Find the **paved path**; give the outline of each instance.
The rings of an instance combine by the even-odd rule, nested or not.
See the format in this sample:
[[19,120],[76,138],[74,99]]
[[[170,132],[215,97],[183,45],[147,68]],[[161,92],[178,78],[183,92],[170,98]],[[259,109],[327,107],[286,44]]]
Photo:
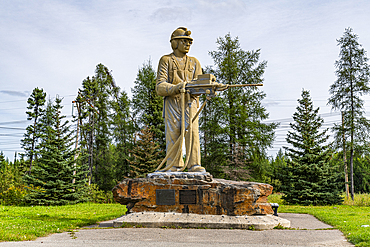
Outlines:
[[[303,246],[331,246],[335,247],[346,246],[354,246],[347,242],[342,233],[338,230],[334,230],[327,229],[332,227],[321,222],[311,215],[297,214],[287,214],[279,213],[279,217],[285,218],[291,221],[291,227],[300,230],[268,230],[260,231],[216,229],[177,229],[143,228],[87,229],[81,229],[73,234],[67,233],[54,234],[47,237],[40,238],[35,241],[19,242],[10,242],[0,243],[0,247],[16,247],[20,246],[39,247],[62,247],[79,246],[84,247],[113,246],[117,247],[124,246],[128,246],[137,247],[141,246],[150,247],[154,246],[189,247],[208,247],[212,246],[219,247],[223,246],[230,247],[235,247],[239,246],[252,247]],[[99,227],[111,227],[114,221],[108,221],[100,224]]]

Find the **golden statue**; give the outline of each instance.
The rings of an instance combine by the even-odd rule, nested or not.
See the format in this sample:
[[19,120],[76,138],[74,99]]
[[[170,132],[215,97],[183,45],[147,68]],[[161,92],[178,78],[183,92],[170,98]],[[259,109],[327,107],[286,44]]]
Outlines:
[[[199,135],[198,119],[196,114],[199,106],[199,99],[197,95],[185,93],[185,87],[187,83],[197,80],[202,71],[199,61],[195,57],[186,56],[194,39],[190,37],[191,31],[183,27],[179,27],[172,33],[170,41],[173,53],[162,56],[159,62],[157,74],[156,89],[157,94],[164,97],[164,102],[163,115],[165,122],[166,148],[166,157],[158,169],[167,161],[166,167],[158,171],[163,172],[169,171],[170,172],[182,171],[187,167],[189,172],[207,172],[201,165]],[[186,161],[184,164],[182,153],[183,138],[185,137]]]

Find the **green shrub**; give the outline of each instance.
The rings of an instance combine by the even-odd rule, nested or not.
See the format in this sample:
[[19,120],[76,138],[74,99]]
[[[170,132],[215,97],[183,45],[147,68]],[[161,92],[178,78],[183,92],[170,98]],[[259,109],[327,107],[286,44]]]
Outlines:
[[95,203],[115,203],[113,196],[113,193],[110,191],[106,192],[102,190],[100,190],[97,184],[92,184],[88,185],[88,201]]

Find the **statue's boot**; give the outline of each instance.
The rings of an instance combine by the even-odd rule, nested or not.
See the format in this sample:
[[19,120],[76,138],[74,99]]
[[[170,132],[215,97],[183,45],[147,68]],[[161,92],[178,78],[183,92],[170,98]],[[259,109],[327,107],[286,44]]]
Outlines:
[[172,167],[168,170],[164,170],[164,169],[156,171],[154,172],[180,172],[183,170],[181,169],[183,168],[174,166]]
[[207,170],[203,167],[199,165],[195,165],[191,166],[188,170],[188,172],[196,172],[205,173],[206,171]]
[[183,168],[174,166],[172,167],[171,168],[168,172],[180,172],[183,170],[181,169]]

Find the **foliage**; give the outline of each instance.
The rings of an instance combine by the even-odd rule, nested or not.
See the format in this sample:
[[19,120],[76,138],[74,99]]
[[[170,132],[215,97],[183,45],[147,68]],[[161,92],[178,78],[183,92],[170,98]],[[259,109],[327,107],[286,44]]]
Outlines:
[[[274,130],[278,125],[275,123],[262,123],[262,121],[267,119],[269,115],[261,103],[262,99],[267,95],[253,86],[251,87],[235,88],[231,88],[221,93],[215,98],[210,101],[200,118],[200,127],[202,139],[203,161],[208,171],[214,172],[219,175],[226,174],[226,178],[234,177],[232,174],[240,173],[245,175],[236,179],[244,179],[250,176],[256,180],[263,180],[265,175],[265,165],[267,164],[266,149],[271,146],[274,138]],[[259,62],[260,51],[245,51],[241,49],[238,38],[233,39],[229,33],[223,38],[217,38],[218,49],[209,53],[214,60],[215,66],[207,68],[207,72],[215,75],[218,82],[226,84],[255,84],[263,82],[263,76],[267,62],[265,61]],[[222,167],[220,171],[217,167]],[[211,164],[210,168],[207,164]]]
[[74,151],[71,151],[71,147],[72,133],[69,129],[69,125],[68,121],[62,121],[65,116],[61,115],[62,106],[61,105],[62,99],[57,97],[54,104],[49,102],[46,109],[46,113],[42,121],[43,125],[40,146],[40,156],[32,170],[32,173],[25,176],[25,181],[29,187],[30,193],[26,197],[27,203],[35,205],[56,205],[73,204],[85,201],[84,192],[84,187],[86,180],[86,174],[82,166],[80,166],[78,160],[74,160]]
[[158,143],[161,150],[166,150],[164,120],[162,115],[163,105],[163,98],[160,96],[158,96],[155,90],[156,82],[156,73],[152,66],[151,60],[147,61],[149,62],[143,64],[143,65],[139,70],[135,82],[135,86],[131,90],[133,95],[132,98],[132,112],[137,124],[138,130],[145,126],[149,126],[154,134],[153,138],[156,143]]
[[80,147],[82,155],[87,158],[83,161],[88,164],[89,178],[89,183],[93,182],[99,185],[99,187],[107,191],[111,189],[114,185],[114,165],[111,159],[110,146],[112,140],[111,135],[111,120],[112,108],[111,103],[118,94],[119,89],[117,89],[113,78],[107,67],[101,64],[97,64],[94,77],[87,77],[83,82],[76,101],[79,113],[78,117],[80,132]]
[[122,91],[120,96],[117,100],[112,102],[112,108],[114,109],[114,113],[112,116],[112,135],[115,145],[111,144],[110,146],[112,157],[112,161],[114,164],[115,173],[114,179],[116,184],[129,174],[129,163],[127,160],[129,156],[129,150],[132,150],[134,143],[134,137],[135,131],[134,120],[133,122],[130,110],[130,101],[126,93]]
[[343,204],[346,205],[353,206],[370,207],[370,194],[368,193],[364,194],[355,194],[355,200],[351,200],[350,198],[345,197],[344,193],[343,195],[344,200]]
[[353,200],[354,188],[353,167],[354,149],[363,147],[367,148],[370,144],[366,141],[369,139],[369,133],[370,123],[364,115],[364,110],[363,106],[364,102],[361,96],[370,92],[369,82],[370,72],[369,66],[367,62],[366,52],[358,42],[358,37],[351,28],[346,28],[343,37],[337,40],[340,50],[339,59],[335,63],[337,80],[331,86],[329,91],[331,95],[327,103],[332,106],[332,109],[341,110],[343,114],[343,125],[335,125],[333,129],[335,133],[335,140],[338,147],[343,146],[344,140],[349,147],[350,151],[351,185],[351,194]]
[[101,64],[97,64],[94,77],[87,77],[83,82],[76,101],[79,113],[78,118],[80,129],[80,135],[79,148],[84,156],[84,163],[88,164],[90,183],[96,183],[103,191],[110,191],[123,176],[129,172],[129,166],[127,160],[128,154],[128,150],[132,148],[134,137],[134,123],[130,111],[130,100],[125,92],[120,92],[120,88],[116,86],[115,82],[111,73],[108,68]]
[[7,162],[3,153],[3,151],[1,151],[0,154],[0,170],[2,170],[6,166],[8,162]]
[[0,154],[0,205],[20,205],[24,203],[23,198],[28,193],[22,180],[23,174],[25,170],[23,166],[24,160],[19,161],[15,160],[12,164],[9,160],[5,158],[2,152]]
[[88,187],[87,197],[89,202],[96,203],[106,204],[109,203],[115,203],[112,191],[109,191],[107,192],[99,189],[98,185],[94,184],[89,184],[91,185],[87,185]]
[[5,206],[0,206],[0,241],[16,241],[35,240],[36,238],[49,235],[53,233],[58,233],[72,230],[83,226],[92,225],[98,222],[116,218],[124,214],[126,210],[125,207],[119,204],[99,204],[86,203],[82,204],[61,206],[41,206],[27,207]]
[[44,114],[44,109],[46,94],[43,90],[36,87],[32,92],[30,96],[27,101],[28,105],[26,113],[27,115],[27,120],[33,120],[33,123],[26,128],[26,132],[23,139],[21,141],[21,146],[25,151],[25,155],[28,159],[29,165],[29,173],[31,173],[32,166],[33,164],[33,160],[36,160],[38,152],[38,142],[40,138],[40,134],[41,124],[39,120]]
[[[355,153],[353,162],[354,166],[354,183],[355,193],[370,193],[370,156],[359,153]],[[343,154],[342,152],[338,152],[333,155],[333,156],[331,160],[330,159],[331,166],[339,167],[338,172],[342,172],[344,169],[343,158]],[[342,178],[340,178],[339,182],[343,182],[345,180]],[[349,165],[350,161],[348,159],[347,161],[347,165]],[[347,152],[347,156],[348,154],[350,152]]]
[[130,152],[130,156],[128,159],[130,166],[130,177],[135,178],[141,177],[145,177],[149,173],[154,172],[157,167],[158,167],[162,160],[160,154],[163,151],[158,151],[159,145],[154,142],[153,133],[150,127],[145,126],[138,135],[138,139],[136,144]]
[[271,159],[270,162],[267,173],[267,178],[264,182],[268,183],[273,186],[273,191],[276,192],[280,192],[282,184],[281,179],[281,174],[283,174],[286,167],[288,158],[285,155],[282,150],[281,148],[277,153],[276,157]]
[[299,104],[296,111],[293,115],[294,123],[290,124],[292,130],[288,132],[286,141],[294,147],[285,147],[289,159],[282,175],[282,191],[285,194],[283,198],[287,202],[295,204],[312,205],[317,205],[336,204],[342,201],[340,195],[339,186],[337,179],[338,174],[334,167],[329,167],[330,151],[329,145],[325,145],[329,137],[326,133],[327,129],[321,132],[320,129],[323,123],[323,119],[318,114],[319,108],[314,109],[310,96],[309,91],[302,90],[302,99],[298,100]]
[[[343,205],[353,206],[368,207],[370,206],[370,194],[368,193],[361,194],[357,194],[355,195],[355,199],[353,202],[350,198],[346,198],[346,196],[344,192],[341,195],[343,199]],[[290,204],[283,200],[283,198],[284,194],[282,193],[274,193],[268,196],[268,202],[271,203],[277,203],[280,205],[288,205]]]

